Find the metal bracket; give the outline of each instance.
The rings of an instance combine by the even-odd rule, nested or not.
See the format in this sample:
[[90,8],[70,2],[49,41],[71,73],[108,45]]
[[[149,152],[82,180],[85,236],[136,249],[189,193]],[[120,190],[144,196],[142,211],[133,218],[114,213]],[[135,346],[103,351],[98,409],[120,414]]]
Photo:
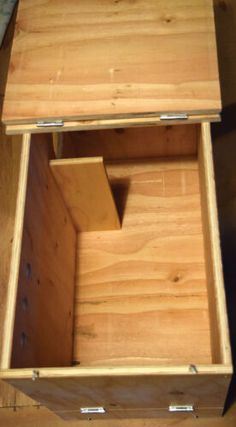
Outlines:
[[192,405],[170,405],[169,408],[169,412],[194,412],[194,406]]
[[183,113],[179,114],[164,114],[160,115],[160,120],[166,121],[170,121],[172,120],[176,121],[183,120],[188,120],[188,114],[186,113]]
[[37,127],[62,127],[64,126],[64,122],[61,120],[58,120],[54,121],[37,121],[36,124]]
[[102,414],[106,413],[106,412],[105,408],[101,407],[88,407],[86,408],[80,408],[80,413],[83,414]]

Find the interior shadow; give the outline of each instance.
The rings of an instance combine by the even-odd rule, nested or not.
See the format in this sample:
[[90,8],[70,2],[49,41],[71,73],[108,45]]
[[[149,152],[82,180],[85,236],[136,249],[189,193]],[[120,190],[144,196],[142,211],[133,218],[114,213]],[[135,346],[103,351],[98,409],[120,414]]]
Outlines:
[[[222,123],[212,124],[213,150],[214,156],[216,185],[222,253],[223,266],[227,306],[234,373],[236,366],[236,81],[235,77],[236,73],[236,33],[235,29],[236,21],[236,2],[233,0],[214,0],[214,7],[219,66],[222,101],[223,106],[222,117]],[[236,376],[234,375],[230,388],[225,409],[226,411],[236,400]]]
[[130,179],[126,178],[122,179],[121,179],[114,181],[110,181],[111,188],[115,202],[121,224],[122,226],[125,211],[126,207],[127,201],[130,185]]
[[[215,174],[219,220],[223,266],[224,278],[229,326],[234,372],[236,367],[236,127],[235,122],[231,121],[227,120],[223,120],[220,124],[212,125],[213,133],[213,148],[215,168]],[[234,375],[230,388],[226,404],[226,411],[236,400],[236,376]],[[227,113],[227,109],[222,116]]]

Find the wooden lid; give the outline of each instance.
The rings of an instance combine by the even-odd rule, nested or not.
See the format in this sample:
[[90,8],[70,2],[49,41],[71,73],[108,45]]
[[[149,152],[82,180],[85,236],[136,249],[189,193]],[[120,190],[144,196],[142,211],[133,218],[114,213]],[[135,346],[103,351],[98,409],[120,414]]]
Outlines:
[[11,58],[3,112],[3,123],[10,124],[34,123],[40,120],[53,120],[60,119],[66,121],[91,119],[126,118],[159,116],[165,113],[184,113],[208,116],[219,113],[221,106],[212,0],[68,0],[51,0],[39,1],[20,0]]

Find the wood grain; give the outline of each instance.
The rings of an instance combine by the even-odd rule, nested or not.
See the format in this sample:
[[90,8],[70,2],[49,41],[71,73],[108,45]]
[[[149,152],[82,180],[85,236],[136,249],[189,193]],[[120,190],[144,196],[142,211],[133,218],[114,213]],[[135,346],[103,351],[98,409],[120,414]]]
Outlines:
[[19,408],[15,413],[10,409],[3,409],[0,411],[1,421],[3,426],[7,425],[9,427],[39,427],[43,425],[46,427],[63,427],[67,426],[80,427],[147,427],[173,427],[181,425],[181,427],[235,427],[235,417],[236,415],[234,406],[224,417],[208,417],[207,411],[201,412],[198,419],[192,416],[186,415],[180,418],[174,416],[170,418],[145,419],[141,417],[138,419],[134,419],[102,420],[97,420],[93,421],[87,420],[81,420],[66,422],[55,414],[43,407],[39,409],[32,407],[25,408]]
[[204,230],[205,254],[207,261],[206,265],[209,305],[209,311],[211,323],[211,337],[213,361],[215,363],[223,362],[228,364],[231,363],[231,354],[228,323],[226,305],[224,283],[223,278],[221,253],[219,237],[219,229],[217,208],[216,199],[216,193],[214,171],[212,152],[212,146],[210,126],[208,123],[202,123],[199,141],[199,168],[201,188],[202,213]]
[[[20,260],[21,256],[22,240],[26,196],[29,159],[29,146],[30,138],[29,134],[25,134],[22,139],[22,145],[18,138],[19,147],[16,151],[15,164],[11,164],[12,159],[4,155],[9,154],[10,143],[5,154],[3,151],[2,164],[2,175],[13,184],[12,196],[16,198],[15,202],[11,200],[11,193],[9,197],[9,189],[5,186],[6,182],[2,181],[2,186],[4,186],[5,190],[6,204],[3,201],[3,206],[7,208],[7,214],[11,215],[9,232],[11,233],[9,237],[6,227],[3,235],[5,240],[3,247],[5,251],[3,261],[8,262],[4,267],[3,263],[3,278],[7,281],[3,284],[7,293],[3,292],[3,298],[4,306],[2,312],[5,316],[2,319],[2,344],[0,356],[1,356],[0,365],[2,369],[10,368],[10,362],[12,346],[15,312],[17,294]],[[7,227],[6,218],[2,214],[1,219],[3,218],[3,226]],[[20,153],[20,159],[18,156]]]
[[120,213],[123,217],[121,230],[114,232],[81,233],[78,237],[77,262],[74,359],[85,365],[154,364],[211,363],[210,336],[201,214],[197,159],[175,158],[107,164],[107,171]]
[[[0,249],[0,320],[0,325],[3,325],[6,312],[6,305],[8,289],[8,282],[10,273],[10,269],[14,231],[16,212],[16,205],[18,186],[18,182],[20,170],[20,162],[22,146],[22,137],[7,137],[2,133],[2,129],[0,127],[0,136],[1,140],[0,145],[0,198],[1,202],[0,217],[1,242]],[[2,358],[3,342],[3,327],[0,327],[0,349],[1,354],[0,359]]]
[[186,155],[196,155],[197,151],[197,145],[198,125],[182,125],[180,126],[167,126],[111,129],[92,131],[68,132],[64,132],[63,145],[61,155],[62,158],[79,157],[101,156],[106,160],[115,160],[123,159],[160,157]]
[[23,407],[31,407],[35,406],[39,407],[39,404],[35,401],[30,398],[20,391],[3,381],[0,381],[0,424],[1,426],[2,418],[2,414],[1,409],[4,408],[12,408],[16,410],[16,408]]
[[102,157],[95,157],[91,158],[87,158],[60,160],[54,160],[50,161],[50,167],[60,190],[66,205],[70,213],[77,231],[101,231],[120,229],[120,223],[119,218],[104,165]]
[[159,416],[163,416],[164,412],[168,417],[168,408],[170,404],[176,404],[183,405],[187,402],[196,408],[196,414],[200,411],[208,408],[213,408],[213,416],[217,408],[223,407],[226,393],[230,378],[226,375],[218,375],[214,377],[207,375],[200,375],[192,374],[183,376],[175,375],[141,375],[113,376],[111,372],[111,375],[107,376],[100,375],[96,377],[92,376],[68,378],[40,378],[33,382],[31,378],[26,379],[8,380],[11,384],[20,389],[53,411],[59,412],[63,411],[60,415],[65,411],[71,411],[70,418],[86,420],[88,417],[78,412],[80,407],[93,407],[102,406],[106,408],[107,412],[103,418],[139,418],[141,414],[148,417]]
[[52,366],[64,366],[70,364],[72,356],[73,308],[74,279],[76,235],[71,219],[49,168],[49,161],[53,156],[52,146],[47,140],[46,136],[35,136],[30,147],[30,156],[27,191],[19,277],[14,332],[11,367]]
[[[69,131],[77,131],[96,130],[107,129],[128,128],[132,128],[145,126],[170,126],[184,124],[183,120],[174,119],[162,120],[161,117],[154,114],[149,114],[141,116],[123,118],[97,119],[67,121],[63,122],[63,126],[49,126],[53,133],[61,133]],[[6,134],[11,135],[29,133],[45,133],[45,127],[40,127],[35,123],[20,123],[18,124],[6,125]],[[195,124],[204,121],[215,122],[219,122],[221,118],[219,113],[210,113],[208,114],[189,114],[186,120],[186,123],[191,124]]]
[[38,119],[47,118],[59,118],[67,120],[97,118],[141,116],[146,113],[177,112],[181,111],[204,114],[217,113],[221,108],[212,0],[182,0],[177,4],[175,0],[138,0],[134,1],[80,0],[72,3],[69,9],[66,0],[54,1],[34,0],[34,5],[28,0],[20,0],[16,27],[9,71],[3,115],[4,123],[34,122]]

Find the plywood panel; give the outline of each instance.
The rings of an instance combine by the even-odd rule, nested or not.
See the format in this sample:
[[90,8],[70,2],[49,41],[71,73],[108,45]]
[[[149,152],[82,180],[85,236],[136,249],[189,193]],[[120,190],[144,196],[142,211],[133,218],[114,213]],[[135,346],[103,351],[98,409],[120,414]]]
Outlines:
[[77,412],[80,407],[91,407],[102,406],[106,408],[109,418],[125,418],[129,417],[138,418],[141,416],[141,409],[144,409],[143,416],[148,416],[148,410],[161,409],[160,414],[167,410],[169,405],[174,403],[181,405],[188,403],[193,405],[196,409],[213,408],[218,408],[224,405],[225,394],[229,383],[229,378],[226,374],[213,377],[208,375],[199,375],[171,376],[165,375],[161,376],[143,375],[113,376],[111,372],[110,376],[62,378],[40,378],[35,381],[27,379],[10,380],[10,383],[21,389],[50,409],[54,411],[76,411],[74,418],[87,419],[84,415],[82,415]]
[[[6,408],[13,408],[15,409],[21,407],[28,407],[39,406],[39,404],[15,388],[3,381],[0,381],[0,409]],[[1,426],[2,415],[2,411],[0,410],[0,424]]]
[[[1,271],[2,277],[7,282],[2,282],[3,288],[3,304],[1,312],[2,320],[2,330],[1,334],[2,338],[1,357],[0,365],[2,369],[10,368],[10,360],[12,348],[13,333],[18,282],[20,260],[21,256],[22,240],[27,183],[29,155],[30,134],[25,134],[21,140],[17,138],[20,152],[16,148],[15,156],[15,164],[12,165],[13,158],[4,155],[11,153],[12,146],[7,147],[6,153],[2,152],[3,156],[2,161],[2,177],[3,175],[2,187],[3,205],[6,210],[2,212],[1,219],[3,227],[6,227],[3,232],[4,240],[3,268]],[[12,189],[12,195],[8,193],[8,188],[4,186],[7,181]],[[18,169],[17,164],[18,160],[20,164]],[[14,177],[15,173],[14,169],[16,169],[16,176]],[[20,154],[20,159],[16,154]],[[7,231],[8,225],[11,227]],[[16,200],[12,199],[15,195]],[[5,160],[9,162],[7,165]],[[10,221],[8,224],[8,218]]]
[[208,289],[209,309],[211,324],[212,354],[214,363],[231,363],[231,352],[229,338],[229,334],[225,295],[222,267],[221,251],[220,247],[219,234],[218,217],[216,201],[216,194],[212,152],[212,146],[210,124],[204,123],[201,128],[199,139],[199,166],[201,189],[201,196],[203,217],[205,248],[205,252],[207,261],[206,265]]
[[211,363],[210,335],[201,213],[197,159],[177,158],[175,159],[155,159],[147,161],[133,161],[107,164],[107,171],[122,218],[122,227],[120,231],[108,232],[81,233],[78,238],[77,259],[74,359],[83,365],[113,365],[138,364],[142,365],[196,363]]
[[[198,421],[191,415],[186,415],[180,419],[176,416],[169,419],[165,419],[161,418],[153,420],[154,419],[131,419],[109,420],[98,420],[94,421],[84,420],[77,420],[69,424],[75,427],[101,427],[164,427],[179,427],[180,423],[182,427],[235,427],[235,408],[233,408],[223,417],[213,418],[208,416],[207,410],[200,412]],[[14,412],[8,409],[1,410],[0,414],[3,426],[6,425],[9,427],[32,427],[33,423],[38,427],[42,425],[46,427],[65,427],[65,421],[59,418],[59,417],[43,407],[39,410],[36,408],[31,407],[27,408],[22,408],[21,410]],[[218,412],[216,414],[217,417]]]
[[71,132],[65,132],[63,140],[63,147],[61,153],[61,157],[73,157],[102,156],[106,160],[136,158],[161,157],[181,155],[195,155],[197,152],[197,141],[198,125],[181,125],[179,126],[167,126],[112,129],[106,130]]
[[52,147],[45,136],[36,136],[31,145],[24,225],[16,310],[12,359],[11,363],[13,367],[52,366],[62,366],[70,364],[72,355],[73,309],[74,279],[76,235],[71,219],[49,168],[49,159],[53,157]]
[[181,2],[160,0],[113,1],[99,0],[81,0],[71,3],[70,8],[65,0],[55,1],[34,1],[34,5],[28,0],[20,0],[10,66],[3,116],[4,123],[31,121],[41,118],[59,118],[63,119],[119,117],[182,111],[195,113],[218,112],[221,108],[212,0],[181,0]]
[[0,257],[0,313],[0,352],[1,354],[0,359],[2,358],[3,344],[3,327],[6,313],[6,309],[8,289],[8,283],[10,275],[10,270],[12,250],[16,212],[16,204],[18,188],[18,182],[20,171],[20,164],[22,145],[22,137],[6,137],[3,133],[2,129],[0,127],[0,207],[0,226],[1,234]]
[[95,157],[93,158],[74,159],[62,160],[54,160],[50,162],[50,166],[66,205],[70,212],[73,221],[78,231],[86,231],[111,230],[120,228],[120,223],[110,186],[107,176],[102,157]]

